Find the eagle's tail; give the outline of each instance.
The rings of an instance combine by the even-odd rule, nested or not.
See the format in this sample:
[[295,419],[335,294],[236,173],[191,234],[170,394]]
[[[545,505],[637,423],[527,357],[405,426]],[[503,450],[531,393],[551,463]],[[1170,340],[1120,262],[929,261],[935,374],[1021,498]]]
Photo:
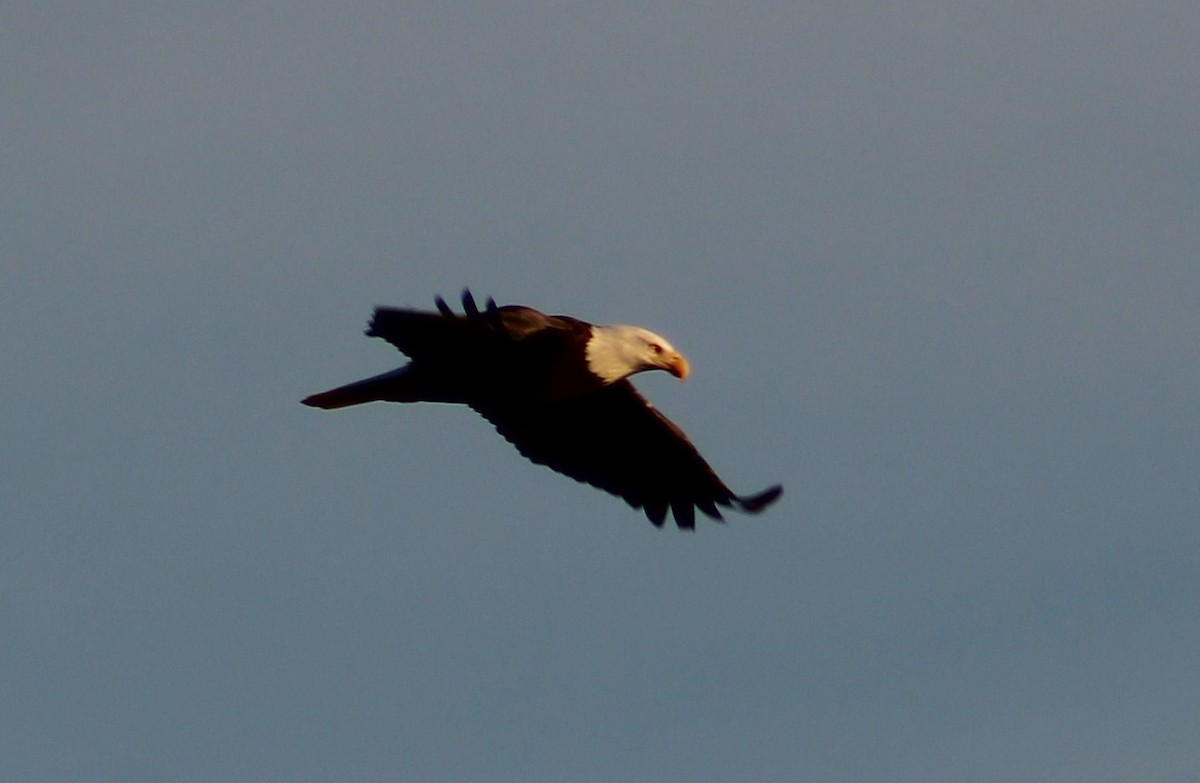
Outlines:
[[406,366],[401,368],[313,395],[302,400],[303,404],[324,409],[336,409],[376,401],[411,402],[438,400],[438,395],[434,395],[420,379],[418,375],[411,372],[411,366]]

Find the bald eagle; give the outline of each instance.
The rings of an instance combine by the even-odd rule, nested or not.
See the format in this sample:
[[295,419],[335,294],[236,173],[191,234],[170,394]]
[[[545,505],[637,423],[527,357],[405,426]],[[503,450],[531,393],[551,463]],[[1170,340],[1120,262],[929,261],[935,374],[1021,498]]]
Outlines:
[[774,502],[783,490],[778,484],[752,496],[736,496],[706,462],[681,429],[640,396],[627,377],[646,370],[664,370],[682,380],[689,376],[689,362],[664,339],[644,328],[625,325],[593,325],[572,317],[546,314],[526,306],[497,306],[490,297],[482,313],[468,290],[462,294],[463,315],[455,314],[440,296],[435,299],[438,312],[378,307],[365,334],[384,339],[412,359],[405,367],[307,397],[302,403],[327,410],[376,401],[458,403],[476,410],[529,460],[623,498],[633,509],[641,508],[655,527],[662,527],[669,508],[680,529],[695,529],[695,507],[713,519],[722,520],[718,505],[755,514]]

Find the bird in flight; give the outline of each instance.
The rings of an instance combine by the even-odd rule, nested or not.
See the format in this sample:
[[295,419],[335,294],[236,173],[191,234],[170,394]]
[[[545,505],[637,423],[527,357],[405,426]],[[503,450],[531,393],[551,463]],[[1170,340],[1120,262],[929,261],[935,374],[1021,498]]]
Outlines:
[[441,297],[436,297],[437,312],[381,307],[375,310],[366,335],[383,338],[410,358],[410,363],[398,369],[309,396],[301,402],[317,408],[334,409],[375,401],[456,403],[468,406],[484,417],[527,459],[622,498],[660,528],[670,510],[679,529],[695,529],[695,508],[712,519],[723,520],[719,506],[756,514],[774,502],[783,490],[779,484],[751,496],[736,496],[703,458],[682,430],[656,409],[629,382],[631,374],[662,369],[683,381],[690,372],[688,361],[663,338],[646,329],[627,325],[594,325],[569,316],[548,315],[527,306],[498,306],[489,298],[482,312],[467,289],[462,294],[463,315],[456,314]]

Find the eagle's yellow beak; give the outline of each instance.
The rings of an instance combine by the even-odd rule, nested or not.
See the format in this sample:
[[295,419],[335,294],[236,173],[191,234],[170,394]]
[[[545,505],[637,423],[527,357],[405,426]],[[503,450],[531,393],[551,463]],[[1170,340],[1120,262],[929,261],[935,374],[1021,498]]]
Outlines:
[[669,357],[666,366],[667,371],[684,382],[690,373],[690,364],[682,354],[675,353]]

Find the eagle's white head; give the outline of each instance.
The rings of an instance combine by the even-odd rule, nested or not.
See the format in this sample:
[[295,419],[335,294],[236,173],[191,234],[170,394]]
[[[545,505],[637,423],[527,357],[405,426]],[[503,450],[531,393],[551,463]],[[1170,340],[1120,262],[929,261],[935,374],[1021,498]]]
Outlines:
[[690,364],[670,343],[660,336],[644,328],[626,325],[592,326],[592,335],[586,346],[586,360],[588,369],[605,383],[613,383],[635,373],[650,370],[664,370],[684,381],[690,372]]

